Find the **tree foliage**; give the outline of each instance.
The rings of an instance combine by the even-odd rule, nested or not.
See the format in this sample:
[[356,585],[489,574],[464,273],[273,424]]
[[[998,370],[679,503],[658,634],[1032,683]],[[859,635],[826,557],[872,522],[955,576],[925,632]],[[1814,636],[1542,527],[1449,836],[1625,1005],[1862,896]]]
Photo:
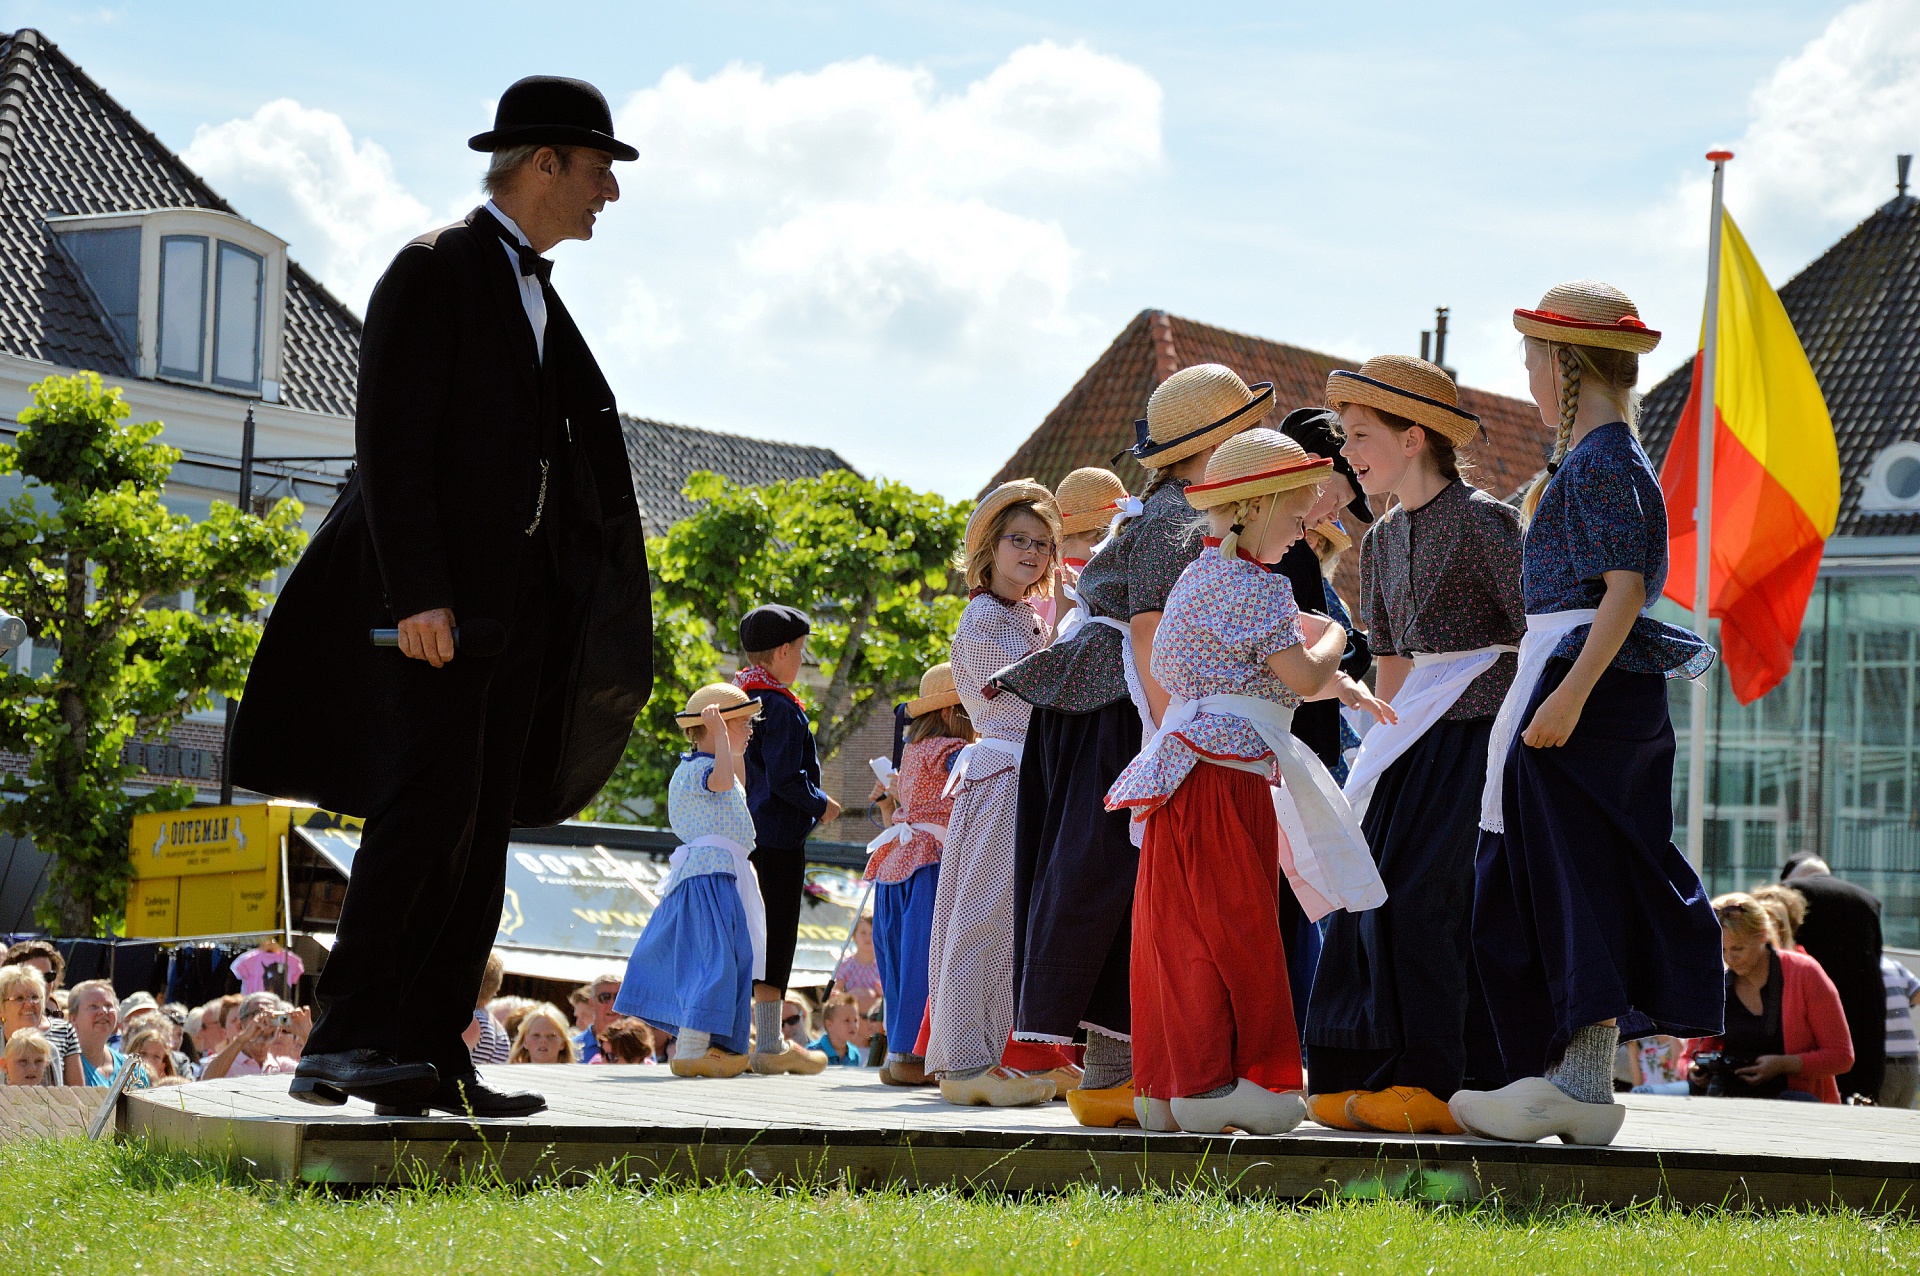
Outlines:
[[[156,442],[162,423],[126,424],[129,405],[92,372],[38,382],[14,445],[0,445],[0,473],[21,475],[27,490],[0,508],[0,606],[24,619],[36,643],[59,648],[50,671],[36,678],[0,666],[0,747],[29,756],[27,774],[0,778],[0,830],[29,837],[54,860],[40,921],[67,935],[105,934],[121,917],[130,870],[127,840],[133,814],[187,806],[193,790],[177,784],[134,796],[123,787],[134,769],[122,756],[123,745],[210,704],[212,693],[239,694],[261,628],[250,616],[268,601],[256,584],[295,560],[305,542],[299,502],[284,498],[263,518],[217,502],[203,523],[169,512],[160,496],[180,451]],[[189,589],[194,593],[194,611],[163,605]]]
[[723,648],[736,652],[740,617],[763,602],[784,602],[809,612],[814,625],[807,649],[829,683],[812,710],[820,752],[829,758],[871,712],[915,691],[926,667],[944,660],[965,599],[955,567],[968,508],[884,479],[867,480],[846,471],[748,488],[706,471],[691,474],[683,493],[701,505],[695,514],[648,543],[655,588],[655,688],[620,767],[595,806],[607,818],[634,811],[639,798],[663,805],[666,783],[686,742],[672,719],[693,689],[716,678]]

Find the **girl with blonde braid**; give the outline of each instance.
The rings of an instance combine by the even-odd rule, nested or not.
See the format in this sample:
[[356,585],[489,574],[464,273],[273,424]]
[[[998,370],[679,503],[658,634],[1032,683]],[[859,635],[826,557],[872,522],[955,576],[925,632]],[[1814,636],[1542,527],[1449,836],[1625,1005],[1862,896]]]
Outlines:
[[1625,1114],[1612,1100],[1612,1063],[1620,1036],[1718,1034],[1724,1009],[1717,921],[1698,877],[1671,841],[1674,735],[1668,713],[1666,678],[1704,675],[1715,654],[1702,637],[1647,614],[1667,575],[1667,526],[1661,488],[1632,425],[1639,358],[1659,342],[1625,294],[1601,282],[1581,281],[1552,288],[1536,309],[1514,311],[1514,326],[1525,335],[1530,388],[1545,421],[1559,425],[1552,460],[1525,500],[1522,572],[1527,621],[1514,680],[1493,723],[1482,803],[1473,924],[1475,957],[1510,1084],[1494,1091],[1459,1090],[1448,1105],[1459,1124],[1482,1137],[1530,1142],[1552,1135],[1577,1144],[1610,1144]]

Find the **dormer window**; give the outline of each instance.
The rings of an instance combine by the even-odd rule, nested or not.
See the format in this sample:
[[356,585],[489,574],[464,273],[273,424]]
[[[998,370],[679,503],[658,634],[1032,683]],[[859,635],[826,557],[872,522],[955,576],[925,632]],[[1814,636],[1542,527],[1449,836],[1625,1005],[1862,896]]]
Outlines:
[[165,209],[131,213],[49,218],[49,223],[125,353],[143,377],[185,383],[279,401],[280,328],[286,264],[284,242],[238,217],[205,209]]
[[1920,513],[1920,441],[1900,441],[1888,445],[1876,456],[1862,485],[1859,508],[1862,513]]

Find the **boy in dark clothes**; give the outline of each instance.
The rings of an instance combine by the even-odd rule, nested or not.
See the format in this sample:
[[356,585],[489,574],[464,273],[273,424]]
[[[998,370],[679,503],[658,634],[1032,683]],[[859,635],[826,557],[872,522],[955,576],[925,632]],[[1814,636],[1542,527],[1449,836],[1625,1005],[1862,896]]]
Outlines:
[[739,642],[746,660],[733,682],[762,704],[762,715],[745,755],[747,798],[757,834],[752,857],[767,915],[766,979],[754,984],[754,1051],[750,1067],[757,1073],[817,1073],[827,1064],[824,1054],[788,1044],[781,1030],[780,1013],[792,964],[804,884],[805,842],[815,825],[838,817],[841,805],[819,788],[820,768],[813,733],[804,706],[790,688],[801,669],[810,620],[801,610],[779,604],[767,604],[751,610],[740,622]]

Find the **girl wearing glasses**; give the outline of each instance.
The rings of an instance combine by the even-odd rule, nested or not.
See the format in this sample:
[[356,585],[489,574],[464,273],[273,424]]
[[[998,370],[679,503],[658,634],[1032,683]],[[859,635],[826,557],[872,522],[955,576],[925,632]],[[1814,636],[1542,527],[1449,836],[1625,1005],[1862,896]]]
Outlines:
[[1023,1106],[1045,1102],[1078,1077],[1065,1055],[1051,1048],[1011,1045],[1015,951],[1014,840],[1015,800],[1030,708],[1014,696],[999,696],[986,685],[997,671],[1047,646],[1052,632],[1029,600],[1048,591],[1062,531],[1053,498],[1045,487],[1028,479],[1003,484],[981,501],[968,521],[964,538],[964,566],[970,594],[950,648],[954,689],[981,738],[959,752],[946,787],[953,799],[931,927],[930,1010],[923,1069],[939,1078],[942,1096],[954,1104]]
[[1150,471],[1138,516],[1121,522],[1075,582],[1086,618],[1069,637],[1002,672],[994,685],[1034,707],[1031,747],[1020,766],[1016,863],[1020,962],[1016,972],[1016,1034],[1023,1040],[1065,1043],[1086,1035],[1085,1076],[1067,1102],[1081,1124],[1108,1127],[1135,1120],[1129,977],[1137,850],[1130,838],[1127,815],[1103,808],[1104,794],[1156,727],[1169,699],[1150,669],[1155,635],[1174,583],[1201,551],[1201,536],[1184,490],[1201,477],[1217,446],[1266,417],[1274,401],[1271,385],[1248,386],[1225,366],[1210,364],[1181,369],[1154,391],[1131,455]]

